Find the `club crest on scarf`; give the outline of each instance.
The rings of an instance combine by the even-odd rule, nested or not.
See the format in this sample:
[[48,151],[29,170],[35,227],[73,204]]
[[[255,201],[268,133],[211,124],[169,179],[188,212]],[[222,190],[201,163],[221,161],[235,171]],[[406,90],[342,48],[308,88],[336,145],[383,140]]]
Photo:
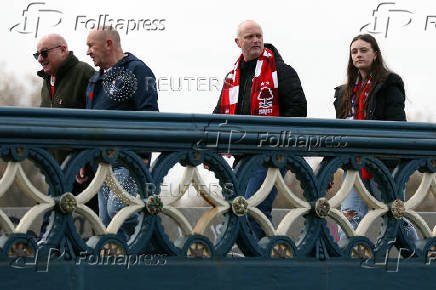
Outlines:
[[[252,82],[251,93],[250,115],[275,116],[279,116],[278,97],[278,83],[275,59],[271,50],[264,48],[264,50],[257,60],[254,77]],[[235,64],[234,68],[228,75],[225,81],[221,95],[221,114],[236,114],[238,102],[240,74],[240,63],[243,59],[243,55],[241,55]]]
[[273,102],[273,98],[274,98],[272,90],[268,87],[266,86],[269,85],[269,82],[263,83],[265,82],[262,82],[260,92],[257,97],[257,100],[259,100],[259,115],[267,115],[272,112]]

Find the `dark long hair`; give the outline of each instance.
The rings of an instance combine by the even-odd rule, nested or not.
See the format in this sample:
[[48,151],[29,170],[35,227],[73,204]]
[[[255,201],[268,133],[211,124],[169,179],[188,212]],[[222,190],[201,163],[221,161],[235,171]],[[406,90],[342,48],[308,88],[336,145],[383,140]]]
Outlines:
[[[358,40],[362,40],[370,44],[372,48],[376,54],[376,59],[372,64],[368,75],[372,76],[372,81],[369,90],[369,96],[374,88],[376,83],[380,82],[385,80],[390,73],[383,60],[380,49],[375,38],[368,34],[362,34],[354,37],[350,44],[349,55],[349,59],[347,69],[347,82],[345,85],[344,94],[343,94],[339,108],[339,114],[338,114],[340,118],[346,118],[351,111],[351,99],[353,95],[353,89],[359,73],[358,69],[354,66],[351,54],[351,46],[354,42]],[[369,98],[366,98],[364,106],[366,112],[368,107],[369,102]],[[355,112],[357,112],[357,108],[358,102],[355,102]]]

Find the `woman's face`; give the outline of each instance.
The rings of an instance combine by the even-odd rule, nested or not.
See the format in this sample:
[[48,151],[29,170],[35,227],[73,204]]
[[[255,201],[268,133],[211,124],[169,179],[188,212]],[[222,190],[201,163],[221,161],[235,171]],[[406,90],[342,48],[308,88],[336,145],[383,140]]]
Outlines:
[[359,71],[363,71],[368,72],[376,58],[376,53],[371,46],[371,44],[363,40],[359,39],[355,41],[351,44],[351,46],[350,51],[353,63],[353,64]]

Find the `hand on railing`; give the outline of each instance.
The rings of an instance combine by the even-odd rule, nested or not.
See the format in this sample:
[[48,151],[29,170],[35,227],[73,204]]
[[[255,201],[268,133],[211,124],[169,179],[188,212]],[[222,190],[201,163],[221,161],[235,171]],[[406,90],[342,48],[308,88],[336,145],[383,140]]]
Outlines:
[[88,175],[87,177],[86,171],[84,167],[83,167],[81,168],[80,169],[79,174],[76,175],[76,182],[79,184],[83,184],[88,181],[89,177]]
[[330,191],[334,185],[334,175],[329,182],[328,186],[327,187],[326,191]]

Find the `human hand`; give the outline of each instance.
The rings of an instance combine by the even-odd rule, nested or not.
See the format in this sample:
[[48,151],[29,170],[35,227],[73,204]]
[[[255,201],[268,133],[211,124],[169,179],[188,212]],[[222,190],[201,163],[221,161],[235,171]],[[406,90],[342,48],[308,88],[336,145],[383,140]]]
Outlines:
[[78,184],[82,184],[86,182],[87,180],[88,182],[89,176],[86,175],[85,168],[83,167],[81,168],[80,169],[79,174],[76,175],[76,181]]
[[334,175],[329,182],[327,187],[327,191],[331,190],[334,184]]

